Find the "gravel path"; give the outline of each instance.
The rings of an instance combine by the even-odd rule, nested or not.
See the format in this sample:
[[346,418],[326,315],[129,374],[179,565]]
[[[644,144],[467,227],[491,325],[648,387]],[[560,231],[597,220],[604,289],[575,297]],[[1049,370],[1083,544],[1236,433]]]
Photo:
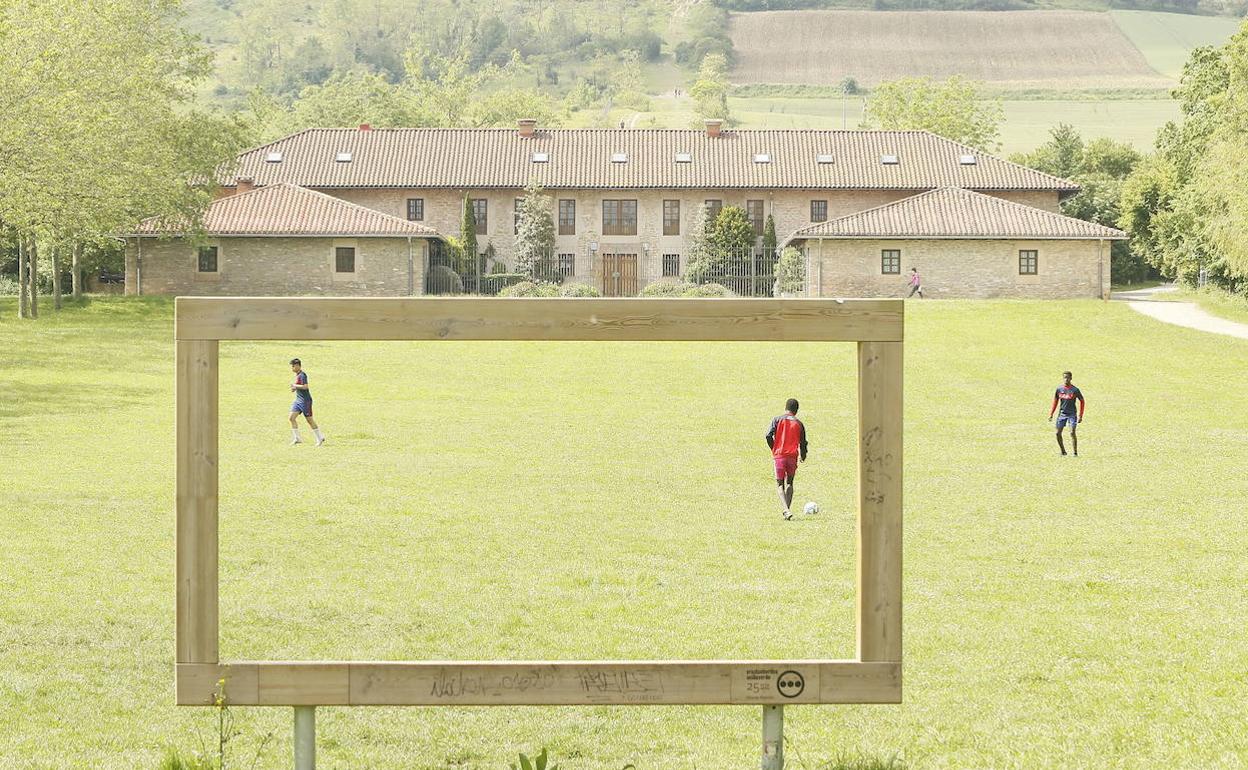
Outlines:
[[1163,285],[1146,289],[1114,293],[1112,299],[1126,302],[1132,309],[1163,322],[1208,332],[1248,339],[1248,324],[1223,319],[1210,314],[1192,302],[1174,302],[1157,299],[1155,295],[1175,291],[1176,287],[1172,285]]

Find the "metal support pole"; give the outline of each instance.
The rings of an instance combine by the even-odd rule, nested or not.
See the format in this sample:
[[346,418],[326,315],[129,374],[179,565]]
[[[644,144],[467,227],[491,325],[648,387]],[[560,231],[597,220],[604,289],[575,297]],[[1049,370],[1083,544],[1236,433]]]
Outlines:
[[762,770],[782,770],[784,765],[783,752],[783,705],[769,705],[763,707],[763,744],[761,764]]
[[294,770],[315,770],[315,706],[295,706],[294,711]]

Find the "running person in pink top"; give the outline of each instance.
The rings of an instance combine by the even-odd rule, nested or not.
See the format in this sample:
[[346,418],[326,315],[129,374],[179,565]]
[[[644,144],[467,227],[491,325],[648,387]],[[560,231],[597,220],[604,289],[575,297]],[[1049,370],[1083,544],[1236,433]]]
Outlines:
[[910,293],[907,297],[913,297],[916,292],[921,300],[923,297],[923,292],[920,274],[917,272],[917,268],[912,267],[911,271],[911,275],[907,284],[911,287]]
[[791,506],[794,493],[794,481],[798,462],[806,460],[808,446],[805,426],[796,417],[800,403],[795,399],[789,398],[786,403],[786,413],[774,418],[765,437],[768,447],[772,450],[779,496],[782,504],[782,515],[785,520],[792,520]]

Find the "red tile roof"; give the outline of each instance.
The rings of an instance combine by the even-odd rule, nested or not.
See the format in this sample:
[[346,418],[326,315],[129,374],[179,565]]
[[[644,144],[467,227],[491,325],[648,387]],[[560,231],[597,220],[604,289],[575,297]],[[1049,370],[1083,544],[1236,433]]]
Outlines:
[[976,192],[957,188],[942,188],[913,196],[882,206],[802,228],[793,234],[789,240],[830,238],[927,239],[1125,239],[1127,235],[1119,230]]
[[[437,237],[437,232],[429,227],[386,214],[318,192],[290,184],[277,184],[221,198],[210,204],[203,215],[203,229],[211,235],[228,236],[271,236],[276,235],[303,236],[312,235]],[[150,218],[140,223],[132,235],[156,235],[177,232],[177,228],[162,227],[158,219]]]
[[[634,129],[548,129],[526,138],[513,129],[451,129],[405,128],[368,130],[319,128],[306,130],[241,154],[236,173],[261,185],[289,183],[316,188],[368,187],[481,189],[486,188],[520,189],[533,179],[553,189],[882,189],[927,190],[943,186],[982,190],[1040,190],[1067,193],[1079,189],[1073,182],[1035,171],[924,131],[727,130],[714,139],[701,130]],[[677,153],[689,153],[689,162],[676,162]],[[896,156],[897,164],[884,164],[883,156]],[[755,155],[768,154],[770,162],[756,162]],[[534,153],[545,153],[547,160],[535,163]],[[819,155],[831,156],[831,162],[818,162]],[[612,162],[618,152],[627,160]]]

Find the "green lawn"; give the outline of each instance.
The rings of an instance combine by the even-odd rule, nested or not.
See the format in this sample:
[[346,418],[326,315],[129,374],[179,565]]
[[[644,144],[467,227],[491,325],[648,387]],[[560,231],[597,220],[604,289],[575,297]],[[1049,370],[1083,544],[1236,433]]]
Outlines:
[[[852,656],[854,364],[851,345],[777,344],[376,343],[256,344],[222,344],[222,655],[226,658],[575,658]],[[1248,765],[1246,535],[1248,411],[1236,406],[1235,384],[1248,381],[1248,343],[1160,324],[1114,302],[913,302],[907,305],[906,702],[900,706],[788,708],[789,766],[815,770],[839,756],[904,757],[907,768],[1242,768]],[[153,769],[166,744],[193,749],[211,735],[211,714],[172,706],[172,305],[160,300],[107,299],[21,323],[8,297],[0,305],[0,769]],[[547,709],[321,709],[319,748],[322,768],[503,768],[516,752],[548,745],[564,770],[749,767],[758,763],[760,710],[752,707],[551,708]],[[821,515],[786,524],[777,515],[762,431],[788,395],[801,397],[813,447],[799,478],[798,499],[822,502]],[[1089,400],[1080,459],[1058,457],[1045,416],[1059,372],[1070,367]],[[328,446],[286,446],[290,356],[304,358]],[[244,747],[273,730],[258,768],[289,768],[289,710],[239,711]]]
[[[1019,99],[1003,101],[1005,121],[1002,127],[1002,152],[1006,154],[1031,150],[1049,139],[1049,131],[1060,123],[1070,123],[1088,139],[1104,136],[1131,143],[1141,150],[1151,150],[1158,130],[1168,121],[1179,117],[1178,103],[1169,99],[1107,99],[1099,101],[1080,99]],[[818,129],[857,128],[861,122],[863,105],[861,97],[846,99],[843,112],[840,98],[778,97],[730,97],[729,101],[734,117],[741,128]],[[693,124],[692,106],[690,100],[654,97],[649,112],[638,113],[617,108],[604,123],[601,112],[591,111],[572,115],[572,125],[617,125],[622,121],[633,127],[685,128]]]
[[1111,15],[1119,27],[1142,53],[1150,65],[1160,73],[1178,79],[1193,49],[1200,46],[1221,46],[1240,28],[1242,20],[1238,19],[1146,11],[1112,10]]

